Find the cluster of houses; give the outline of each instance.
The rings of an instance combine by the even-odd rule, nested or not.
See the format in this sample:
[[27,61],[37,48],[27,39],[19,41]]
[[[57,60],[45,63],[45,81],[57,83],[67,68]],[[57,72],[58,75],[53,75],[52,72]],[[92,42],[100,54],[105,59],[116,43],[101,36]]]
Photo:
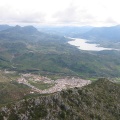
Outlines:
[[[24,84],[32,88],[33,91],[43,94],[42,93],[46,94],[44,93],[52,93],[63,90],[64,89],[72,88],[77,87],[82,87],[91,83],[91,81],[89,80],[85,80],[78,78],[73,78],[75,77],[71,78],[68,77],[64,78],[55,80],[55,81],[50,79],[50,78],[45,77],[43,76],[31,74],[23,74],[20,76],[22,77],[17,80],[19,84],[20,83]],[[34,86],[29,83],[29,80],[31,80],[35,82],[40,81],[44,82],[42,83],[50,84],[54,84],[54,85],[47,89],[42,90],[37,88],[37,87]],[[33,93],[32,91],[31,93]]]

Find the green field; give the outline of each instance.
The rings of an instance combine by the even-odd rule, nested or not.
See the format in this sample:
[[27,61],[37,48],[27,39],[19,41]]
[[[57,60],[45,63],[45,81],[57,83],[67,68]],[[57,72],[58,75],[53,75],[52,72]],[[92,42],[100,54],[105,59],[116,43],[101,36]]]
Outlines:
[[32,85],[41,90],[48,89],[54,86],[54,84],[45,83],[41,81],[39,82],[40,81],[35,81],[29,80],[28,82]]

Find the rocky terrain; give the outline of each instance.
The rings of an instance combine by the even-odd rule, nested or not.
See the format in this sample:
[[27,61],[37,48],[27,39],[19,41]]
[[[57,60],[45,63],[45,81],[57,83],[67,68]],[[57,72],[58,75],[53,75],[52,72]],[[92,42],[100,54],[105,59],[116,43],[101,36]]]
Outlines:
[[4,107],[3,106],[0,110],[0,120],[119,120],[120,116],[120,85],[105,79],[99,79],[99,80],[82,88],[77,87],[75,88],[65,90],[53,94],[45,95],[28,99],[24,99],[20,101],[13,104],[9,104]]

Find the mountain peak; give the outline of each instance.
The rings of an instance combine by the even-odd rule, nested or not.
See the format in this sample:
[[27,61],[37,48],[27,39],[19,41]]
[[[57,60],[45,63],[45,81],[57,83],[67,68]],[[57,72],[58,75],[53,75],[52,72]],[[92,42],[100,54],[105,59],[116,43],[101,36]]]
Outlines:
[[3,24],[5,25],[0,25],[0,31],[8,29],[12,27],[12,26],[7,25]]
[[22,27],[22,29],[28,32],[28,31],[32,33],[33,32],[38,32],[38,31],[35,27],[31,26],[24,26],[26,27]]
[[22,27],[18,25],[14,26],[17,28],[21,28]]
[[38,31],[35,27],[31,26],[26,26],[22,27],[18,25],[17,25],[14,27],[10,28],[4,31],[11,33],[15,33],[26,34],[30,34],[30,35],[38,32]]

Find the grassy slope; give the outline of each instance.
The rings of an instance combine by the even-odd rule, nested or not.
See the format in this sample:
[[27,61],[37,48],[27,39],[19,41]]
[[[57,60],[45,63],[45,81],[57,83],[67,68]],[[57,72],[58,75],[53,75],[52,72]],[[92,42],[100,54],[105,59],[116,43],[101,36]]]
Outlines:
[[[76,120],[119,120],[120,114],[120,89],[120,85],[116,84],[104,79],[95,82],[90,85],[83,88],[82,89],[78,88],[71,89],[57,93],[45,96],[23,100],[13,105],[9,105],[4,112],[1,112],[0,116],[1,120],[2,120],[3,115],[9,118],[9,120],[14,120],[22,118],[21,114],[22,115],[30,120],[37,120],[42,119],[51,120],[55,119],[56,120],[71,120],[69,119]],[[9,111],[9,116],[8,114]],[[28,114],[25,113],[30,113]]]
[[28,87],[24,85],[20,84],[19,84],[16,82],[11,82],[7,83],[5,82],[1,82],[0,85],[0,106],[2,106],[4,104],[18,100],[22,99],[25,95],[26,97],[26,94],[29,94],[31,89]]
[[26,96],[30,94],[31,88],[28,87],[28,86],[21,84],[17,83],[16,80],[19,76],[20,77],[17,73],[5,73],[4,71],[0,71],[0,106],[4,105],[4,104],[19,100]]
[[120,77],[120,60],[119,62],[120,57],[120,53],[109,51],[105,52],[91,53],[93,52],[86,53],[88,52],[77,51],[76,49],[76,52],[72,52],[72,51],[64,53],[61,52],[61,54],[57,53],[45,53],[47,54],[41,53],[26,53],[21,56],[19,56],[14,59],[14,63],[15,63],[18,70],[25,70],[34,69],[46,72],[56,73],[60,73],[72,75],[77,75],[83,77],[102,77],[100,76],[109,77]]

